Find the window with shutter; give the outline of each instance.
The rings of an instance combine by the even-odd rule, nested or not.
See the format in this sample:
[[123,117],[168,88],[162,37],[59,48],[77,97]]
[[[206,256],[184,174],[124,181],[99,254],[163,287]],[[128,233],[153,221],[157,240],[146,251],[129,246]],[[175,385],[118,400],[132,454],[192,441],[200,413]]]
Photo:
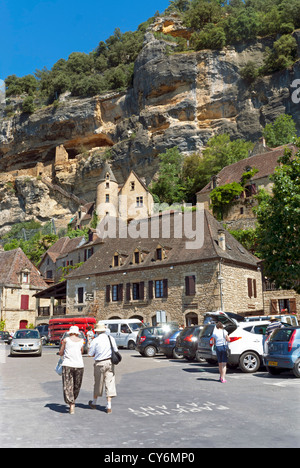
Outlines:
[[126,301],[128,301],[128,303],[131,299],[131,285],[132,284],[128,283],[126,285]]
[[21,295],[21,310],[28,310],[29,308],[29,295]]
[[289,300],[290,308],[290,312],[291,314],[295,314],[297,313],[296,298],[290,298]]
[[144,300],[144,282],[140,282],[139,285],[139,298],[140,300]]
[[164,279],[163,282],[163,297],[166,298],[168,297],[168,279]]
[[253,279],[253,292],[254,298],[257,298],[257,288],[256,281],[257,280]]
[[153,282],[151,279],[148,283],[148,297],[149,299],[153,299]]
[[252,289],[252,279],[250,278],[247,279],[248,287],[248,297],[251,298],[253,294]]
[[186,297],[187,296],[191,296],[196,294],[196,278],[193,274],[192,276],[189,276],[185,277]]
[[277,304],[277,300],[275,299],[271,299],[270,306],[271,310],[271,314],[276,314],[278,313]]
[[106,302],[110,302],[110,285],[107,285],[106,288]]

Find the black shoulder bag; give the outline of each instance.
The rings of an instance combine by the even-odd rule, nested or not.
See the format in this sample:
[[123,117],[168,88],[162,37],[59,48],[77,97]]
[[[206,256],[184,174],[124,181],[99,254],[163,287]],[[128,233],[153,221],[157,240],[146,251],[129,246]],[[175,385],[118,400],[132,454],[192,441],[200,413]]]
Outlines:
[[114,365],[116,365],[120,363],[122,359],[122,358],[121,354],[117,351],[114,350],[112,344],[109,334],[108,337],[110,342],[111,348],[111,360]]

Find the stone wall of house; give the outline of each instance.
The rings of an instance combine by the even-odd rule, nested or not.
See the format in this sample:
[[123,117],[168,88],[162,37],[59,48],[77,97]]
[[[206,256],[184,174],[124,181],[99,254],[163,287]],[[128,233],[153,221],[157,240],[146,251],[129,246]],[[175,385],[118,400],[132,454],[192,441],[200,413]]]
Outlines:
[[[165,310],[168,321],[175,321],[180,324],[187,323],[186,316],[195,313],[198,323],[202,323],[204,312],[220,310],[221,304],[220,285],[218,281],[219,261],[209,261],[185,265],[181,265],[165,268],[138,269],[125,273],[113,273],[101,276],[92,276],[88,278],[68,280],[68,296],[67,313],[73,315],[79,313],[88,315],[93,310],[97,310],[97,320],[105,319],[114,317],[127,318],[138,315],[143,317],[144,322],[151,324],[158,311]],[[261,311],[263,307],[261,277],[260,272],[237,266],[233,265],[222,265],[222,275],[224,279],[222,287],[224,311],[242,313],[251,310]],[[149,281],[163,280],[168,279],[168,298],[155,298],[155,292],[153,299],[149,299]],[[126,301],[126,283],[132,284],[140,282],[144,282],[144,299]],[[192,295],[186,295],[185,276],[196,276],[196,293]],[[76,303],[78,287],[84,287],[84,291],[92,295],[93,301],[80,304]],[[123,284],[123,301],[112,301],[112,285]],[[248,277],[256,281],[256,297],[248,297]],[[110,285],[110,302],[106,301],[106,285]]]
[[299,323],[300,321],[300,295],[293,290],[275,290],[270,291],[264,291],[263,295],[264,301],[264,315],[268,315],[276,313],[279,314],[280,312],[279,300],[295,300],[295,306],[296,310],[295,310]]
[[[263,297],[261,272],[253,269],[251,270],[241,266],[226,264],[222,264],[221,271],[224,279],[223,294],[223,307],[225,311],[227,311],[239,314],[244,314],[255,311],[263,312]],[[249,292],[248,280],[251,280],[251,286]]]
[[[36,314],[36,299],[33,295],[38,291],[36,290],[21,288],[11,288],[7,288],[3,288],[2,292],[1,303],[2,320],[6,321],[5,322],[5,327],[7,331],[15,331],[19,329],[20,325],[20,321],[27,321],[28,325],[35,324]],[[21,295],[25,295],[29,296],[28,310],[21,310]]]

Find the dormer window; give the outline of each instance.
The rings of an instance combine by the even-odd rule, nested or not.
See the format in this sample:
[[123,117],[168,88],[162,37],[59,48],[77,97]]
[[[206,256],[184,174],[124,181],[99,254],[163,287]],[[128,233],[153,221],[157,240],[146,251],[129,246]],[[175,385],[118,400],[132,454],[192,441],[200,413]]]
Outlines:
[[29,284],[30,282],[30,270],[28,268],[24,268],[20,273],[20,282],[23,284]]
[[109,181],[110,180],[110,176],[108,172],[106,174],[106,180]]
[[153,260],[154,261],[161,261],[165,259],[166,257],[166,251],[164,247],[159,244],[156,248],[155,253]]
[[140,262],[140,253],[139,251],[135,251],[134,254],[134,262],[135,264],[139,264]]
[[118,267],[119,265],[119,255],[117,254],[115,254],[113,260],[113,265],[114,267]]
[[162,260],[163,256],[162,248],[160,247],[156,249],[156,260]]

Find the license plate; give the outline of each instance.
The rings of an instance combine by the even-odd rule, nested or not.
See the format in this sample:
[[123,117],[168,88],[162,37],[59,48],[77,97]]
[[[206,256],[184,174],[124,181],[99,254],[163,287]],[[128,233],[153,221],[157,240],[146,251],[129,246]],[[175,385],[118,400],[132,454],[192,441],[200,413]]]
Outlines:
[[176,348],[176,350],[178,353],[182,353],[182,348],[180,347],[178,348]]
[[268,365],[271,366],[277,366],[278,364],[278,362],[272,361],[268,361]]

